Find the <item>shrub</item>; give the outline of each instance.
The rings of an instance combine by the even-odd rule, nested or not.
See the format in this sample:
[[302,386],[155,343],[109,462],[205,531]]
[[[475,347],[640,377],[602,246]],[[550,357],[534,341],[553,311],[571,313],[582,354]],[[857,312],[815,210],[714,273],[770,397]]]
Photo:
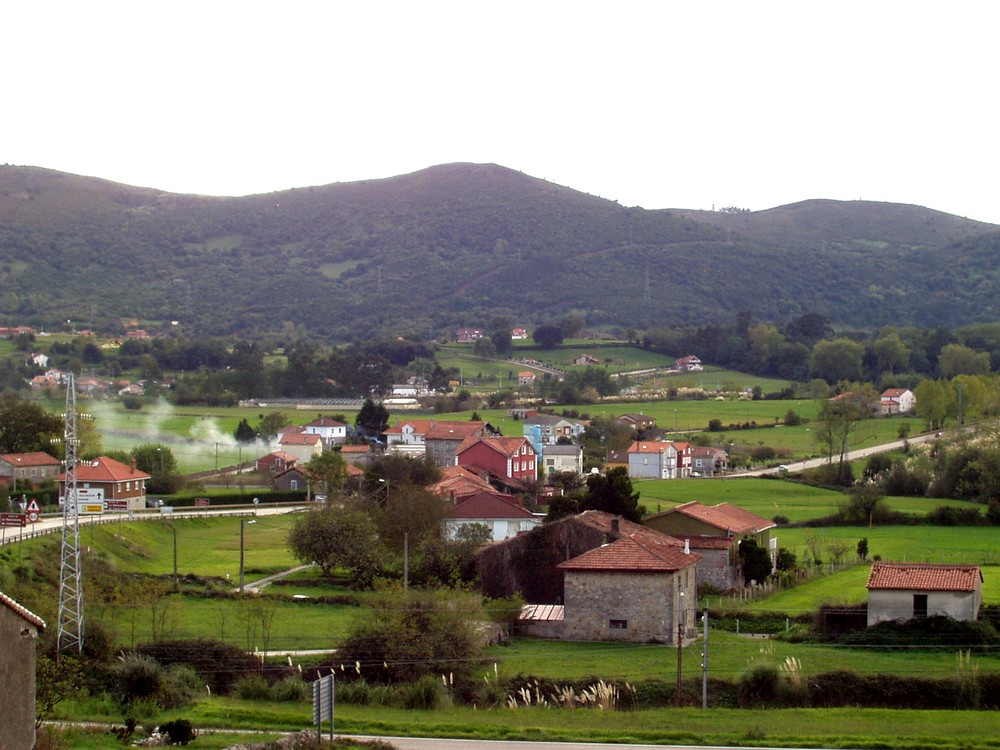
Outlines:
[[137,654],[127,654],[115,668],[115,695],[121,705],[128,706],[145,699],[155,703],[164,686],[165,680],[163,667],[153,658]]
[[779,677],[778,670],[771,665],[755,664],[740,676],[737,687],[738,700],[741,706],[749,706],[762,703],[769,703],[774,701],[778,696]]
[[184,707],[192,704],[198,695],[204,691],[203,683],[194,668],[189,665],[177,663],[172,665],[166,669],[158,701],[161,706],[167,709]]
[[190,665],[197,673],[202,681],[208,685],[213,693],[220,694],[228,693],[237,679],[245,675],[254,674],[260,667],[255,657],[238,647],[215,641],[203,639],[189,640],[162,641],[142,645],[135,649],[137,653],[152,657],[162,664],[169,665],[177,663]]
[[272,694],[271,689],[267,682],[262,676],[256,675],[250,675],[239,678],[233,686],[233,695],[238,698],[243,700],[262,701],[268,701],[272,700]]
[[175,744],[186,745],[197,736],[190,721],[185,719],[177,719],[161,725],[160,730],[167,735],[171,744]]
[[400,697],[403,707],[407,709],[413,709],[432,710],[438,707],[441,702],[443,688],[438,677],[431,675],[425,675],[415,682],[400,687]]
[[298,676],[291,675],[282,679],[273,685],[271,689],[273,700],[285,702],[294,702],[304,700],[310,697],[311,693],[310,685],[306,683]]

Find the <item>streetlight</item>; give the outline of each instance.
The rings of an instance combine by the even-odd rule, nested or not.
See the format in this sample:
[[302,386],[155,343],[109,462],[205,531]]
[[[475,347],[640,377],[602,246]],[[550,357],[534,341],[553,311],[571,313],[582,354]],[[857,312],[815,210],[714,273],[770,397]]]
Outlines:
[[675,407],[673,410],[675,418],[675,433],[678,432],[678,411]]

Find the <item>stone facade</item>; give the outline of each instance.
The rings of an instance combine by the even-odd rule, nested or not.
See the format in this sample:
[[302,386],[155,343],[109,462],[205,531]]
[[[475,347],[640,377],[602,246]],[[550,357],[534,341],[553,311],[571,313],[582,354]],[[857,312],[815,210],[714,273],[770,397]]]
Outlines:
[[685,641],[694,636],[696,604],[695,565],[673,573],[659,573],[592,571],[565,571],[565,617],[562,636],[565,640],[600,641],[656,642],[677,645],[677,623],[683,624]]

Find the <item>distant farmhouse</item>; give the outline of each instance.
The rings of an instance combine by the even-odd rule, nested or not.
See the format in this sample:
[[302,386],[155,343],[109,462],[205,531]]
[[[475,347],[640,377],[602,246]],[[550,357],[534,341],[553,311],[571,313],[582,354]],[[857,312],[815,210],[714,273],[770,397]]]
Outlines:
[[962,621],[973,621],[977,620],[982,600],[982,570],[976,565],[874,562],[867,581],[868,597],[867,623],[869,627],[882,621],[905,620],[935,616],[945,616]]

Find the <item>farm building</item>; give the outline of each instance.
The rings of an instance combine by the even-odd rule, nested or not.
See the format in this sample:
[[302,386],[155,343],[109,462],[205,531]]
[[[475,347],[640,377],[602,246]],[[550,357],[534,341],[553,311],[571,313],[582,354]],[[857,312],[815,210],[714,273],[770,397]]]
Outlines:
[[882,621],[905,620],[934,616],[944,616],[963,621],[976,621],[982,601],[982,571],[978,565],[874,562],[868,578],[868,610],[867,623],[869,627]]

